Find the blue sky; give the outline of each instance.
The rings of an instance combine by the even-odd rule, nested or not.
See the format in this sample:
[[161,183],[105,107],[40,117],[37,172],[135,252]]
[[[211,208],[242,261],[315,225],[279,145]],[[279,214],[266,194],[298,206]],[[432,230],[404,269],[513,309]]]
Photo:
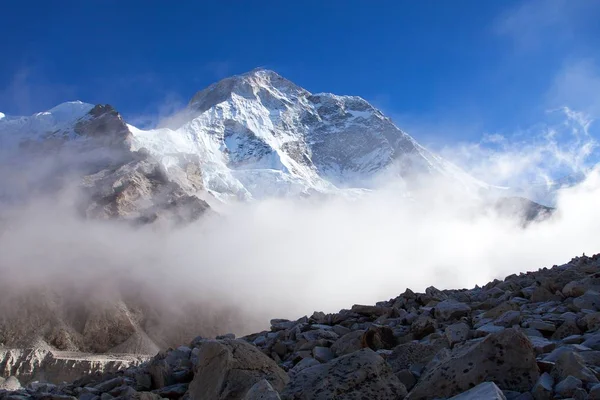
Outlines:
[[363,96],[392,117],[398,125],[426,144],[477,140],[488,134],[513,135],[545,120],[548,110],[565,105],[594,119],[600,111],[600,23],[600,2],[594,0],[452,1],[297,1],[189,1],[171,2],[149,1],[22,1],[4,1],[0,29],[3,56],[0,65],[0,110],[8,114],[29,114],[49,108],[63,101],[77,99],[92,103],[110,103],[123,113],[126,119],[144,125],[183,106],[194,93],[216,80],[260,66],[270,68],[311,91]]

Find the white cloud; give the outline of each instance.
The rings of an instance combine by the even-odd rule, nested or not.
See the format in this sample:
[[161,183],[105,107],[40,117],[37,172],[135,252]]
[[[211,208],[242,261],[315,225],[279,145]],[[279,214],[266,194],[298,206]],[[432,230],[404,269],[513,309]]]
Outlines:
[[478,143],[461,143],[445,147],[439,153],[459,165],[475,176],[489,183],[516,188],[525,188],[551,182],[560,178],[583,175],[599,160],[597,155],[598,141],[590,132],[594,122],[589,115],[565,107],[548,111],[548,121],[520,132],[514,133],[508,137],[498,134],[486,134]]

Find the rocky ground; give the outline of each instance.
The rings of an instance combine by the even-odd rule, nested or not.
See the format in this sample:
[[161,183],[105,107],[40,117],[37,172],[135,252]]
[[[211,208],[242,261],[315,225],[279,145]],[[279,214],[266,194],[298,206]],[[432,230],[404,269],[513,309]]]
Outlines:
[[197,338],[187,345],[160,353],[149,361],[115,371],[87,373],[74,382],[55,385],[30,381],[24,388],[16,377],[2,378],[0,399],[77,399],[89,400],[130,399],[385,399],[578,399],[600,399],[600,255],[579,257],[564,265],[508,277],[470,290],[439,290],[430,286],[425,293],[414,293],[409,290],[395,298],[372,306],[357,305],[335,314],[314,313],[295,321],[272,319],[270,330],[235,339],[231,334],[213,339]]

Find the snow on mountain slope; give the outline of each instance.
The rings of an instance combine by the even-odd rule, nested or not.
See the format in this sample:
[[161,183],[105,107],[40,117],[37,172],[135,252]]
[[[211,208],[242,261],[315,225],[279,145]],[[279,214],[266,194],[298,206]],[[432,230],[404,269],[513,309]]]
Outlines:
[[269,196],[308,194],[316,192],[326,193],[345,188],[370,188],[374,179],[380,174],[392,172],[393,178],[400,179],[419,174],[437,175],[445,177],[470,190],[488,189],[487,185],[471,177],[462,170],[422,147],[414,139],[394,125],[391,120],[359,96],[339,96],[327,93],[313,94],[269,70],[257,69],[245,74],[224,79],[197,93],[177,120],[186,122],[154,130],[141,130],[129,125],[132,136],[132,149],[137,150],[144,148],[167,165],[171,163],[175,154],[185,153],[198,155],[202,166],[205,188],[219,198],[234,196],[240,199],[259,198]]
[[[414,176],[424,175],[442,178],[451,184],[472,191],[490,190],[489,186],[475,179],[457,167],[419,145],[414,139],[394,125],[392,121],[362,98],[354,96],[340,96],[328,93],[312,94],[272,71],[257,69],[244,74],[224,79],[197,93],[185,109],[163,127],[144,131],[126,123],[111,106],[95,106],[77,101],[62,104],[50,110],[27,117],[3,116],[0,120],[0,149],[10,152],[28,142],[39,143],[54,139],[60,147],[70,142],[115,147],[119,152],[147,154],[164,168],[167,178],[176,183],[189,194],[196,194],[199,187],[221,200],[233,199],[246,200],[275,196],[294,196],[318,193],[353,193],[374,188],[382,182],[403,182]],[[201,173],[186,174],[190,163],[197,164]]]
[[75,123],[93,109],[94,106],[80,101],[63,103],[47,111],[37,113],[31,116],[10,116],[0,113],[0,144],[4,150],[10,149],[27,140],[38,140],[45,139],[54,133],[60,132],[67,133],[72,132]]

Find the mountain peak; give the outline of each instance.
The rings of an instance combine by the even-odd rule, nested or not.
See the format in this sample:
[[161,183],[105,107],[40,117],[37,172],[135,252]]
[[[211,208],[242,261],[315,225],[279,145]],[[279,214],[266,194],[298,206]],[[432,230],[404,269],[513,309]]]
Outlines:
[[244,73],[223,79],[196,93],[189,102],[188,107],[195,112],[203,112],[217,104],[225,101],[230,98],[234,93],[239,96],[247,98],[258,98],[266,96],[296,97],[311,95],[308,91],[295,84],[274,71],[260,67]]

